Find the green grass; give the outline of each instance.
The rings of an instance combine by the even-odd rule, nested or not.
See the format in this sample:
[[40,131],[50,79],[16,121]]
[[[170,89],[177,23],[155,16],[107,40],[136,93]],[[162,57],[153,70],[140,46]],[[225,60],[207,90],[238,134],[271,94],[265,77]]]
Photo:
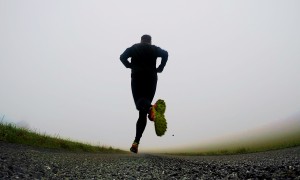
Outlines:
[[90,152],[113,153],[125,153],[125,151],[119,149],[111,148],[113,147],[97,146],[93,146],[89,144],[82,143],[64,139],[57,137],[52,137],[48,135],[44,134],[37,133],[27,129],[21,128],[16,127],[16,125],[10,123],[6,123],[0,122],[0,141],[2,141],[12,143],[23,144],[38,147],[56,149],[62,149],[71,151],[82,152]]
[[[165,153],[163,154],[182,155],[201,155],[205,156],[210,155],[226,155],[241,154],[259,152],[274,150],[293,147],[300,146],[300,128],[296,127],[296,128],[290,131],[286,132],[276,132],[276,134],[269,135],[265,136],[261,136],[255,138],[244,140],[238,140],[230,142],[225,142],[222,144],[217,144],[213,145],[194,148],[187,148],[182,151],[179,150]],[[54,149],[62,149],[70,151],[81,152],[89,152],[112,153],[126,153],[128,152],[110,147],[100,146],[93,146],[89,144],[82,143],[69,140],[63,139],[59,137],[54,137],[44,134],[39,133],[23,128],[19,128],[13,124],[0,122],[0,140],[5,142],[23,144],[38,147]]]
[[272,136],[268,136],[260,138],[255,139],[251,139],[244,141],[234,141],[230,143],[227,142],[227,143],[215,145],[208,147],[200,147],[192,149],[188,149],[187,151],[183,152],[178,151],[173,153],[168,153],[166,154],[179,155],[199,156],[218,155],[227,155],[242,154],[260,152],[275,150],[294,147],[300,146],[300,131],[294,131],[285,134],[281,134]]

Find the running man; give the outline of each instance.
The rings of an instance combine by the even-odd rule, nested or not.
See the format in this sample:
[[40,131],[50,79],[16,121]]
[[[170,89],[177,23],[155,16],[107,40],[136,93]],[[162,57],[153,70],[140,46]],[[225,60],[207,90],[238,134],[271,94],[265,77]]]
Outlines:
[[[149,114],[148,118],[153,121],[154,121],[153,117],[151,116],[152,106],[151,104],[155,94],[157,83],[157,74],[162,72],[167,62],[168,58],[168,52],[156,46],[151,44],[151,35],[143,35],[141,38],[141,42],[134,45],[128,48],[121,54],[120,59],[124,66],[131,69],[131,85],[132,93],[136,108],[139,112],[139,117],[136,124],[136,135],[130,151],[136,153],[138,152],[138,147],[141,138],[146,126],[147,122],[147,114]],[[158,57],[161,57],[161,61],[160,65],[156,68],[156,61]],[[129,63],[128,58],[132,58]]]

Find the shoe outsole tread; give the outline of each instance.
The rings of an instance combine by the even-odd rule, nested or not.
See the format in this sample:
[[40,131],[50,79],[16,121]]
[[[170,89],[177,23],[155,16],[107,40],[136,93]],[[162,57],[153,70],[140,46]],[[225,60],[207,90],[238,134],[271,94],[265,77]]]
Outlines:
[[155,119],[154,123],[155,127],[155,131],[158,137],[159,136],[163,136],[165,133],[167,129],[167,123],[164,114],[166,109],[166,105],[164,101],[164,100],[159,99],[155,104],[154,109],[155,115]]

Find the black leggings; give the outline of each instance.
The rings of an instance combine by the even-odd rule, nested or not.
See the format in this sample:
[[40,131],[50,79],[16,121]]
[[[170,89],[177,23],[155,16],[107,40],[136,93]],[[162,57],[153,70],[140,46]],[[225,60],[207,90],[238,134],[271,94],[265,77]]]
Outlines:
[[142,74],[132,74],[131,77],[131,84],[132,92],[134,100],[136,107],[139,112],[139,117],[136,124],[136,133],[135,142],[139,143],[140,139],[141,138],[147,123],[147,114],[151,106],[151,103],[154,97],[156,89],[157,83],[157,74],[152,74],[148,75]]

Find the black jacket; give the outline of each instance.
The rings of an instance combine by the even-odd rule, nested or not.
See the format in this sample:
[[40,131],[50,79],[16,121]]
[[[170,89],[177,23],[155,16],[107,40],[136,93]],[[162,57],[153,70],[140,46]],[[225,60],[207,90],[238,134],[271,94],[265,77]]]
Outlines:
[[[132,69],[132,73],[151,73],[162,72],[167,62],[168,58],[168,52],[154,45],[149,44],[145,43],[138,43],[128,48],[121,54],[120,59],[126,68],[130,68]],[[158,57],[162,57],[161,63],[158,67],[157,69],[156,66],[156,61]],[[131,62],[128,61],[128,58],[131,58]]]

